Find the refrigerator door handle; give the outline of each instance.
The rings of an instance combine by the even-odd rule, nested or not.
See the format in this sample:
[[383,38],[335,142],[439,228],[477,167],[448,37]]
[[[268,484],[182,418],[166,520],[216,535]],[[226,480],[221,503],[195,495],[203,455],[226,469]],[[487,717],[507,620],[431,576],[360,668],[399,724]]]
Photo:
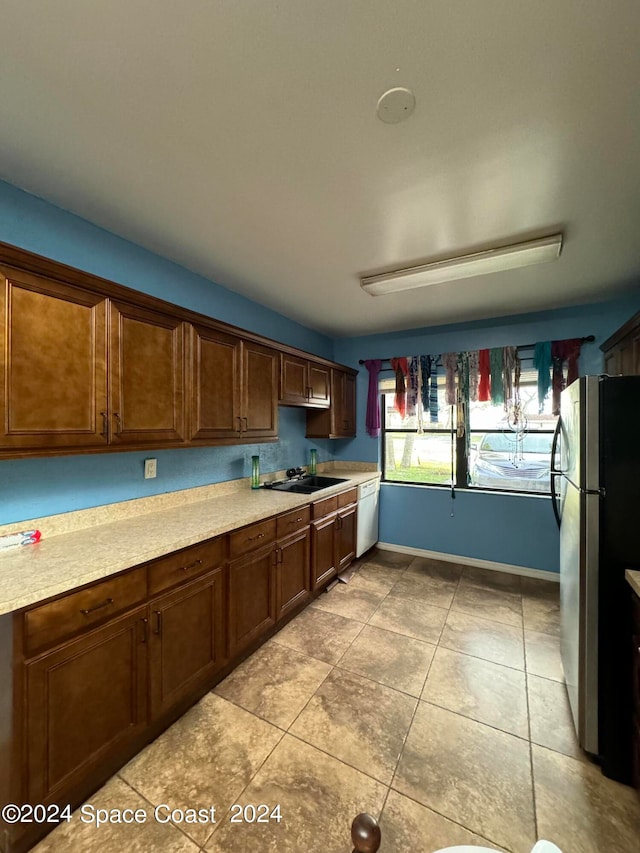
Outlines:
[[558,472],[551,472],[551,491],[552,505],[555,517],[559,528],[561,524],[561,516],[559,511],[558,502],[555,490],[555,478],[561,476]]
[[559,474],[563,473],[560,469],[556,468],[555,463],[557,452],[558,444],[561,432],[561,421],[559,416],[555,429],[552,442],[551,455],[551,467],[550,465],[551,474]]
[[552,442],[550,474],[550,485],[553,511],[559,528],[561,521],[555,485],[557,477],[561,476],[562,472],[555,468],[555,463],[558,441],[560,436],[561,426],[560,418],[558,418]]

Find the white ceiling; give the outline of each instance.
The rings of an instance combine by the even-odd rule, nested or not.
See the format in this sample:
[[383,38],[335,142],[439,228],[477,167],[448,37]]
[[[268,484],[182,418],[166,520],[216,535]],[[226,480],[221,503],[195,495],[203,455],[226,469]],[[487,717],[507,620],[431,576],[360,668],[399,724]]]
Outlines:
[[[135,0],[2,0],[0,177],[305,324],[337,336],[431,325],[598,300],[638,286],[640,275],[640,4],[635,0]],[[564,254],[554,263],[374,299],[361,290],[358,276],[550,233],[565,231]],[[415,114],[406,122],[389,126],[376,119],[376,100],[388,87],[411,87],[416,97]]]

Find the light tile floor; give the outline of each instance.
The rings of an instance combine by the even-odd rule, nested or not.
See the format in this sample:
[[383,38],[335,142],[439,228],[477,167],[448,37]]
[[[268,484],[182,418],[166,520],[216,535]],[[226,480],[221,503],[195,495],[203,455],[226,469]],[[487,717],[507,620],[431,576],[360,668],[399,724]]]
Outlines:
[[[107,853],[163,851],[348,853],[350,821],[362,810],[380,818],[383,853],[428,853],[452,845],[473,844],[518,853],[528,853],[537,837],[554,840],[565,853],[637,853],[640,848],[640,805],[633,790],[606,779],[578,748],[569,713],[560,664],[558,589],[556,584],[377,550],[362,563],[352,581],[320,597],[122,770],[88,802],[97,808],[141,808],[149,814],[146,824],[91,826],[78,818],[56,830],[36,848],[39,853],[75,850]],[[155,822],[152,809],[160,804],[179,809],[217,807],[217,823]],[[235,803],[243,807],[280,805],[281,821],[230,823],[228,809]]]

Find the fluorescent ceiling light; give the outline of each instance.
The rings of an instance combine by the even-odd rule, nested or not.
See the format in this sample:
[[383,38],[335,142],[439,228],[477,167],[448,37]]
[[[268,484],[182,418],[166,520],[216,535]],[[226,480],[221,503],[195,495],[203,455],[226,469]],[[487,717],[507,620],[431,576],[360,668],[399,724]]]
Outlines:
[[496,248],[413,267],[361,278],[361,287],[373,296],[377,296],[503,271],[554,260],[559,257],[562,246],[562,233],[513,245]]

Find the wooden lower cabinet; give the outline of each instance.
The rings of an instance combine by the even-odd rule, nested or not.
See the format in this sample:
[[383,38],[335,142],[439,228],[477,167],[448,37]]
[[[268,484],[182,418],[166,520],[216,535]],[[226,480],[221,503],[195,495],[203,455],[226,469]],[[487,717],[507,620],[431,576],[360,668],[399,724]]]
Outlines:
[[149,631],[150,676],[150,711],[152,719],[160,716],[185,699],[201,685],[209,682],[226,661],[226,642],[224,618],[224,568],[219,568],[213,572],[155,600],[150,605]]
[[248,555],[232,562],[229,567],[229,651],[231,658],[239,652],[276,623],[276,567],[277,553],[272,542]]
[[311,527],[311,581],[313,591],[317,590],[324,585],[337,573],[336,556],[336,514],[313,521]]
[[[355,557],[356,543],[356,533],[357,503],[353,503],[324,516],[316,519],[312,522],[311,557],[311,581],[313,590],[317,590],[326,584],[332,577],[345,569]],[[339,494],[338,501],[343,496]]]
[[281,618],[292,609],[310,597],[310,579],[309,566],[311,530],[307,527],[289,537],[278,541],[276,550],[277,558],[276,584],[277,594],[277,619]]
[[27,752],[26,794],[30,803],[54,801],[58,795],[73,787],[104,761],[112,752],[116,752],[142,732],[147,722],[147,642],[148,638],[147,607],[141,607],[26,664],[26,700],[27,704],[25,740]]
[[[14,802],[78,804],[223,675],[280,620],[289,618],[354,557],[356,504],[341,505],[354,499],[355,491],[342,493],[191,547],[29,608],[13,616],[16,724],[15,747],[18,768],[8,782]],[[21,853],[43,834],[46,827],[11,828],[10,844]]]
[[342,571],[352,562],[355,557],[356,545],[356,535],[357,503],[339,511],[336,519],[337,527],[336,543],[337,553],[336,561],[338,568],[338,572]]

